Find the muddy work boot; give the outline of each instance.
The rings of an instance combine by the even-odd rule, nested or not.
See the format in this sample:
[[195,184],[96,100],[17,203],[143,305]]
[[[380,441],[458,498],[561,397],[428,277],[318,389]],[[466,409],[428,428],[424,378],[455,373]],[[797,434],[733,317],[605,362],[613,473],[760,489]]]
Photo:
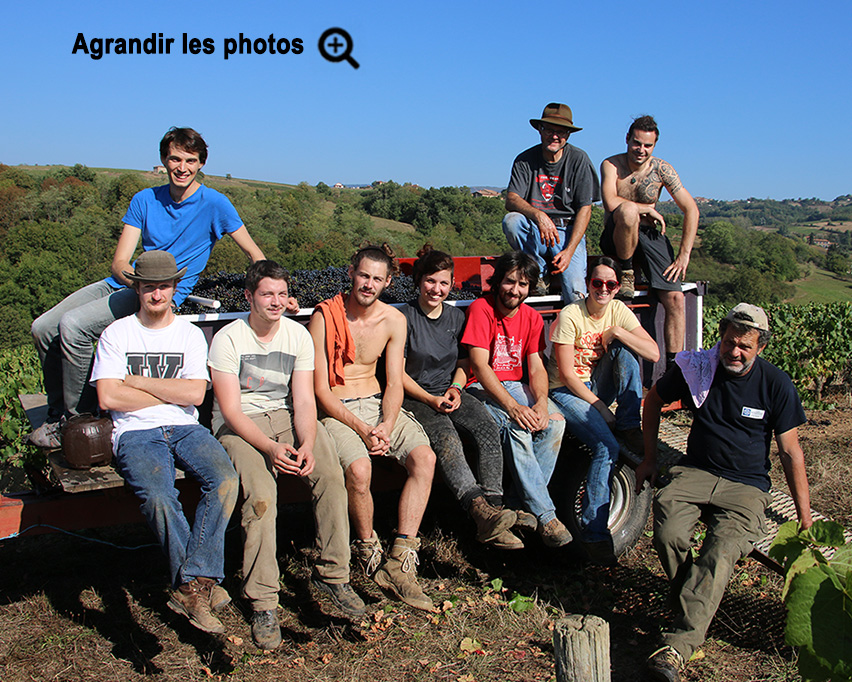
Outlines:
[[502,533],[509,530],[517,521],[516,512],[506,509],[498,509],[487,502],[483,497],[479,496],[472,501],[468,510],[477,527],[477,540],[482,543],[491,543]]
[[652,653],[646,662],[646,670],[650,679],[665,682],[680,682],[681,678],[680,673],[684,666],[684,660],[680,653],[671,646],[665,646]]
[[618,293],[617,298],[624,300],[632,300],[635,293],[635,279],[634,270],[630,269],[625,269],[622,274],[622,280],[620,289]]
[[170,609],[179,614],[187,617],[192,625],[205,632],[216,634],[225,633],[225,628],[212,612],[210,601],[211,589],[215,581],[210,578],[199,577],[181,585],[178,589],[172,591],[170,598],[167,604]]
[[211,609],[216,612],[223,610],[232,600],[230,595],[222,586],[217,583],[214,583],[211,589],[210,598]]
[[269,610],[253,611],[251,619],[251,631],[253,640],[258,648],[268,651],[278,648],[282,641],[281,629],[277,617],[277,611],[275,609]]
[[326,594],[339,609],[348,616],[357,618],[366,614],[366,607],[363,601],[348,582],[344,583],[330,583],[315,575],[311,580],[312,585],[318,590]]
[[373,578],[380,587],[392,593],[400,600],[412,607],[428,611],[434,611],[434,604],[423,592],[416,579],[416,568],[419,563],[417,552],[420,546],[420,538],[401,538],[396,538],[387,558],[382,565],[376,572]]
[[383,557],[383,553],[381,544],[374,530],[371,537],[366,540],[357,539],[351,543],[351,550],[356,562],[368,577],[372,577],[381,564]]
[[516,521],[513,528],[520,530],[528,530],[535,531],[538,527],[538,522],[535,515],[523,510],[518,509],[514,510],[516,515]]
[[504,550],[515,550],[524,549],[524,542],[510,530],[507,530],[500,533],[493,539],[487,543],[492,548]]
[[540,523],[537,530],[544,544],[549,547],[554,548],[563,546],[571,542],[573,538],[570,532],[557,517],[545,524]]

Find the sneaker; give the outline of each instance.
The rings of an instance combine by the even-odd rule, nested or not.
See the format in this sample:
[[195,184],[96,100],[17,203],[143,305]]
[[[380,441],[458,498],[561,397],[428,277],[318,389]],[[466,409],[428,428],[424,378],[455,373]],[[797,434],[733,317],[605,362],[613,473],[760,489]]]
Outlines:
[[210,605],[212,610],[216,612],[223,610],[232,600],[230,595],[219,583],[214,583],[211,589],[210,598]]
[[211,610],[210,601],[211,589],[215,581],[210,578],[200,577],[183,584],[171,593],[170,598],[167,604],[170,609],[179,614],[187,617],[192,625],[205,632],[216,634],[225,633],[225,628]]
[[434,605],[419,585],[416,578],[416,568],[419,563],[417,552],[420,546],[420,538],[405,538],[397,537],[386,559],[380,568],[375,572],[373,579],[379,586],[395,595],[400,600],[412,607],[428,611],[434,611]]
[[630,269],[625,269],[622,274],[622,282],[617,297],[624,300],[632,300],[635,293],[635,281],[634,270]]
[[30,433],[27,439],[29,443],[37,447],[45,449],[54,450],[61,448],[61,421],[46,422]]
[[370,539],[364,540],[358,539],[352,542],[351,548],[352,554],[356,562],[368,577],[372,577],[381,564],[383,557],[382,546],[374,530]]
[[647,660],[646,665],[646,669],[651,679],[663,682],[680,682],[681,678],[680,673],[684,666],[684,661],[682,656],[671,646],[663,646],[652,654]]
[[272,610],[253,611],[251,619],[251,631],[253,640],[258,648],[268,651],[278,648],[282,641],[281,629],[277,617],[277,613],[275,609]]
[[615,434],[624,444],[627,448],[640,457],[644,457],[644,439],[642,431],[640,427],[635,427],[630,429],[620,430],[616,430]]
[[366,612],[366,605],[348,582],[344,583],[330,583],[323,580],[316,575],[310,580],[314,587],[328,596],[337,607],[347,615],[356,618],[363,616]]
[[537,282],[534,294],[536,296],[549,296],[549,287],[542,277]]
[[488,503],[483,497],[479,496],[472,501],[468,512],[477,526],[477,540],[482,543],[490,543],[505,531],[509,530],[517,521],[516,513],[510,510],[495,507]]
[[545,545],[553,548],[563,546],[571,542],[573,538],[570,532],[557,517],[545,524],[539,524],[537,530]]
[[524,548],[524,542],[509,530],[505,530],[497,535],[495,538],[488,542],[488,545],[497,549],[506,550],[515,550]]
[[514,510],[516,515],[516,521],[513,528],[521,530],[528,530],[535,531],[538,527],[538,522],[535,515],[523,510]]

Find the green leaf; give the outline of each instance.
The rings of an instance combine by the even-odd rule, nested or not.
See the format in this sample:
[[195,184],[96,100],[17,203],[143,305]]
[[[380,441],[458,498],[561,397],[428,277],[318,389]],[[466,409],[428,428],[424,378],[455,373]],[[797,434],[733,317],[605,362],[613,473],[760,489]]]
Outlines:
[[515,613],[522,613],[528,610],[533,606],[534,602],[532,598],[515,593],[507,603],[507,604]]
[[[850,575],[852,575],[852,545],[845,545],[838,549],[832,557],[830,563],[840,577],[849,584]],[[848,593],[852,596],[852,592]]]
[[812,552],[808,551],[803,553],[794,560],[787,569],[785,582],[782,593],[782,599],[785,601],[792,581],[795,577],[818,565],[816,560]]
[[[786,601],[788,610],[786,639],[789,644],[802,647],[802,654],[806,649],[819,664],[829,670],[834,678],[852,675],[852,661],[845,660],[852,649],[852,620],[844,609],[842,593],[837,591],[823,565],[796,575],[792,580]],[[826,679],[809,675],[802,674],[809,679]]]
[[500,578],[494,578],[490,583],[491,587],[494,592],[501,592],[503,588],[503,580]]
[[844,530],[842,525],[833,521],[828,521],[816,520],[812,526],[801,533],[801,536],[817,545],[823,546],[840,547],[845,544]]

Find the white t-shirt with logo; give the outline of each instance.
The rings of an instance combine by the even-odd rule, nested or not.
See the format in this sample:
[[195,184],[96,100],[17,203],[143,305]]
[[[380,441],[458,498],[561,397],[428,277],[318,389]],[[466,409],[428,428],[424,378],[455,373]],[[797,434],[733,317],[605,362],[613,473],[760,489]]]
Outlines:
[[[163,329],[150,329],[142,325],[136,314],[114,321],[103,333],[99,340],[91,378],[92,385],[102,379],[123,379],[128,375],[162,378],[201,379],[209,382],[207,367],[207,344],[203,332],[197,327],[178,317]],[[113,422],[113,446],[125,431],[150,429],[164,426],[197,424],[198,413],[194,405],[185,406],[162,404],[128,412],[110,411]]]

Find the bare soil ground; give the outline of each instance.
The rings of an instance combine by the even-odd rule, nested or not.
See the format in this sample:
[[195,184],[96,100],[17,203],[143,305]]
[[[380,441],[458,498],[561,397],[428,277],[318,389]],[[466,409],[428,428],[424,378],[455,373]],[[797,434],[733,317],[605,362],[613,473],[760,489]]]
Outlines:
[[[666,605],[667,585],[650,543],[650,530],[616,567],[583,566],[571,553],[547,550],[532,536],[525,551],[511,553],[486,549],[473,540],[471,526],[444,490],[435,494],[425,521],[420,573],[425,588],[441,611],[430,615],[386,600],[372,583],[354,575],[355,588],[369,601],[370,615],[359,623],[346,619],[309,587],[312,522],[307,506],[283,506],[280,513],[279,550],[282,571],[281,616],[285,643],[274,653],[262,653],[252,645],[249,628],[238,604],[227,608],[222,618],[229,635],[218,638],[200,633],[165,606],[166,562],[144,526],[130,526],[87,532],[84,538],[55,534],[0,542],[0,679],[9,682],[28,680],[267,680],[355,680],[386,681],[519,682],[555,680],[551,639],[554,622],[567,613],[592,613],[608,620],[611,630],[612,680],[641,681],[642,664],[671,617]],[[739,566],[698,660],[689,664],[683,678],[692,682],[774,682],[800,680],[795,670],[795,652],[783,644],[784,608],[780,600],[780,578],[749,558]],[[852,526],[852,409],[809,413],[810,422],[799,431],[808,462],[813,508]],[[240,536],[236,528],[228,534],[225,585],[235,597],[239,590]],[[391,533],[395,504],[393,495],[377,499],[377,530],[385,539]],[[785,485],[775,465],[776,485]]]

